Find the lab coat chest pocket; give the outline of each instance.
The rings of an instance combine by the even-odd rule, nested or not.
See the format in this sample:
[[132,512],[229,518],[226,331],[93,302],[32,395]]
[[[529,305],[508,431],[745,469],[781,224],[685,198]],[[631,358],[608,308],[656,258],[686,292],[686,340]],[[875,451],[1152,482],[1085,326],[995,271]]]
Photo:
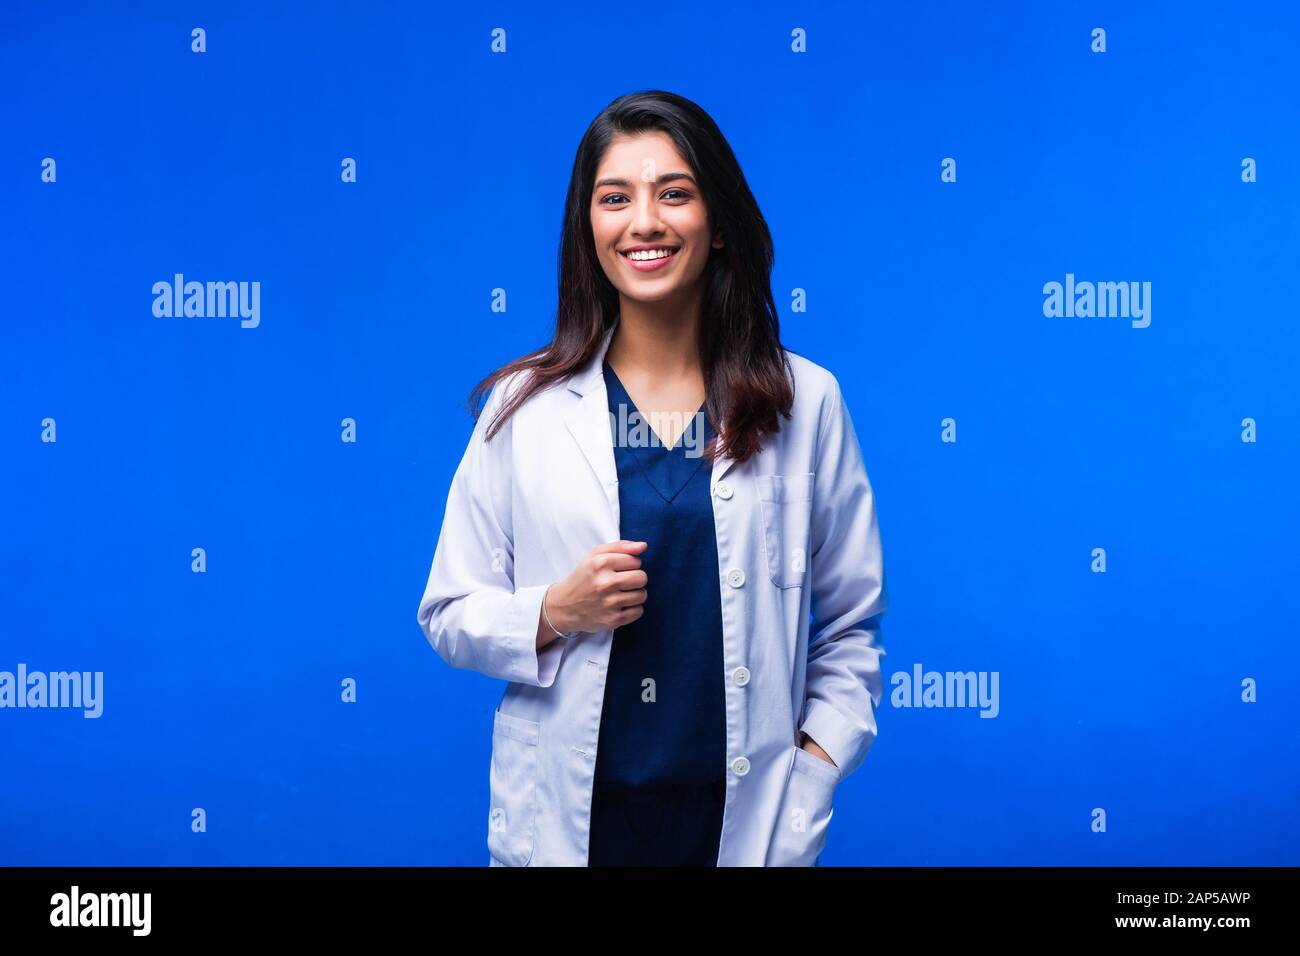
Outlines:
[[507,866],[527,866],[534,851],[536,804],[536,781],[538,766],[539,723],[514,715],[504,713],[497,709],[494,718],[490,780],[490,811],[488,845],[491,855]]
[[794,747],[792,767],[767,859],[767,866],[811,867],[825,846],[829,824],[833,815],[833,798],[840,779],[840,769],[800,747]]
[[756,477],[766,556],[772,582],[779,588],[795,588],[805,584],[810,540],[812,497],[814,473],[786,475],[760,475]]

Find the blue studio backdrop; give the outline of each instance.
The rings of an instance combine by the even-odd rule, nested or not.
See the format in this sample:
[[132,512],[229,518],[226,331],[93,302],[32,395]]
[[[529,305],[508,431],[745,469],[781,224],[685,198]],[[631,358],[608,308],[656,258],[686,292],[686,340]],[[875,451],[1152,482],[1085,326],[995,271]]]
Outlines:
[[[876,495],[889,589],[879,737],[864,765],[841,784],[822,864],[1300,864],[1297,435],[1300,84],[1293,5],[1128,2],[987,4],[725,3],[660,16],[640,6],[166,3],[128,5],[6,3],[0,13],[0,336],[0,448],[5,516],[0,534],[0,673],[89,673],[81,707],[0,707],[0,864],[485,864],[491,715],[505,685],[442,663],[415,622],[451,479],[473,425],[465,400],[483,374],[546,342],[555,317],[557,244],[565,189],[580,135],[604,104],[632,89],[665,88],[701,103],[730,139],[776,239],[774,286],[786,345],[834,372],[849,403]],[[244,311],[223,317],[166,316],[154,287],[177,278],[235,284]]]

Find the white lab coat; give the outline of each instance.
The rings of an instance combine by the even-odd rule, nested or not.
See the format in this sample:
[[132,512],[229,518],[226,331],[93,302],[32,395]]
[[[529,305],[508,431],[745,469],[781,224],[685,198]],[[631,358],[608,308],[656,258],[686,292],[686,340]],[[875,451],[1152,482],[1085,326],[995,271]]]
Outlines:
[[[873,494],[849,413],[833,374],[805,358],[788,352],[795,378],[793,417],[759,454],[743,465],[722,457],[713,466],[711,480],[720,580],[698,582],[719,591],[723,628],[726,734],[726,796],[718,866],[811,866],[825,845],[837,785],[863,762],[877,734],[875,711],[882,697],[881,620],[888,604]],[[618,483],[602,364],[612,327],[592,360],[565,380],[531,397],[489,443],[483,433],[520,372],[494,386],[451,483],[442,528],[417,617],[432,648],[449,664],[509,682],[494,713],[487,845],[492,866],[586,866],[593,783],[606,673],[614,631],[585,634],[535,647],[540,604],[547,585],[565,577],[595,545],[620,539]],[[829,754],[836,766],[797,746],[801,729]]]

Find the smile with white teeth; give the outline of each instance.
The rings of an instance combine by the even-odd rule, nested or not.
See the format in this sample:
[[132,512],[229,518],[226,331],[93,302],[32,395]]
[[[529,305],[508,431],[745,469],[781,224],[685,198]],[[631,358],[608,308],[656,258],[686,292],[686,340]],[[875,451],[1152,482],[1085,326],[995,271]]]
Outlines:
[[637,261],[647,261],[656,259],[665,258],[675,253],[675,249],[662,248],[660,249],[636,251],[621,253],[627,258]]

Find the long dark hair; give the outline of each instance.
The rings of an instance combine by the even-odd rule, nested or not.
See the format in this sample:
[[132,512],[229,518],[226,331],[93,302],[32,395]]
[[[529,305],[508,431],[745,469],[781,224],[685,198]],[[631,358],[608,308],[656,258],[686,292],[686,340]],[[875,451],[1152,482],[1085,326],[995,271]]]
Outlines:
[[489,425],[489,440],[527,398],[566,377],[590,360],[619,313],[619,295],[598,261],[592,231],[590,205],[598,163],[614,137],[659,130],[669,135],[697,178],[709,214],[712,234],[722,234],[724,248],[711,248],[705,268],[698,345],[706,391],[706,412],[717,436],[706,450],[707,461],[722,452],[742,463],[760,450],[764,436],[780,431],[780,416],[789,419],[793,402],[793,376],[779,339],[779,323],[770,285],[774,253],[770,232],[731,148],[712,118],[695,103],[669,92],[651,90],[627,94],[613,101],[591,122],[578,147],[565,204],[559,263],[559,295],[555,334],[552,343],[501,367],[481,381],[469,398],[470,412],[478,418],[477,406],[497,381],[523,369],[532,369]]

